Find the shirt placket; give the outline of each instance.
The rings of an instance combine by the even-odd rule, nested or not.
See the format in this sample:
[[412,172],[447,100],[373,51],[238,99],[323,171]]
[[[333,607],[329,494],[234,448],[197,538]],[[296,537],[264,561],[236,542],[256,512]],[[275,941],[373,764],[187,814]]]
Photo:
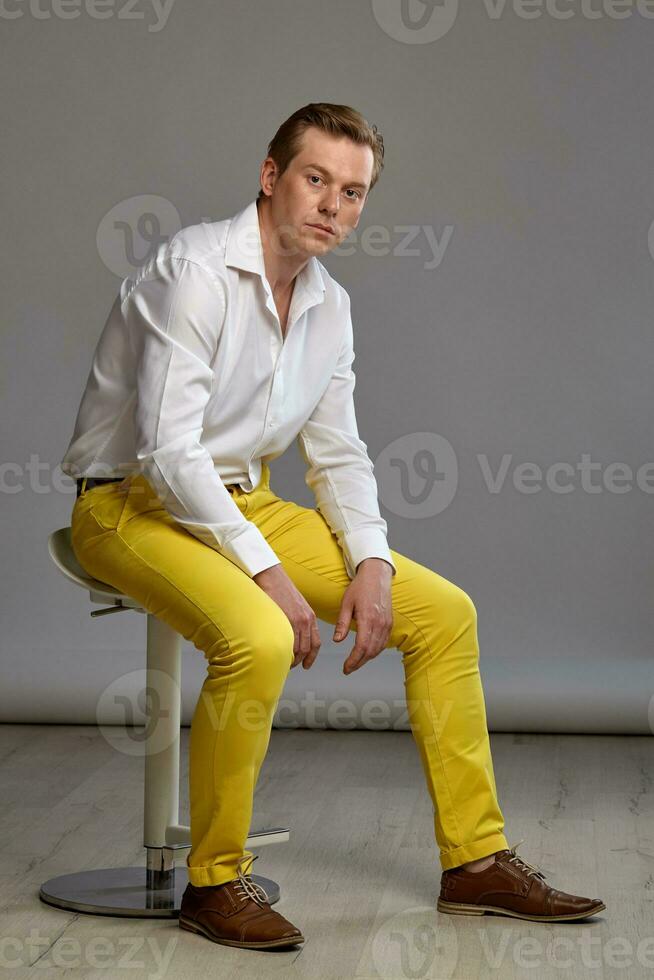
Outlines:
[[271,386],[265,419],[264,436],[269,436],[273,434],[280,424],[282,408],[284,401],[284,384],[283,367],[284,345],[278,335],[274,333],[270,337],[271,359],[273,367]]

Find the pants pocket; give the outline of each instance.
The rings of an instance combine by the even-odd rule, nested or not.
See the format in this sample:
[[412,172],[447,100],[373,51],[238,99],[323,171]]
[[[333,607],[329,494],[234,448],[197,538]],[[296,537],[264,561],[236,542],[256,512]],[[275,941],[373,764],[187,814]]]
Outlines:
[[99,526],[106,530],[118,530],[129,499],[132,478],[128,477],[122,483],[110,484],[94,488],[91,492],[92,496],[88,503],[88,512]]
[[153,514],[163,515],[167,512],[156,492],[145,476],[140,473],[128,478],[121,487],[123,498],[121,503],[114,505],[115,509],[110,516],[111,528],[120,531],[131,521],[138,517]]

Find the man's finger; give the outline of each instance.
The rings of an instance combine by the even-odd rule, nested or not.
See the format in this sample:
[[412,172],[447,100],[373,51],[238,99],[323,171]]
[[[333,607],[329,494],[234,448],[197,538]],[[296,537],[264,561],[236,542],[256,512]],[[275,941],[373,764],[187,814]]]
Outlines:
[[343,667],[348,669],[344,671],[347,673],[351,670],[357,668],[366,656],[368,648],[370,635],[370,628],[364,625],[359,627],[356,640],[355,645],[345,663]]
[[352,670],[357,669],[361,666],[363,662],[372,659],[376,656],[385,648],[389,633],[389,631],[382,627],[376,628],[369,626],[367,637],[363,636],[361,642],[359,642],[359,634],[357,634],[357,642],[346,663]]
[[342,639],[348,632],[352,617],[352,604],[348,599],[344,599],[340,609],[334,632],[333,639],[338,640]]
[[315,623],[312,629],[312,638],[313,646],[312,650],[303,661],[303,669],[309,669],[315,661],[319,652],[321,641],[320,633]]
[[[348,674],[357,670],[369,659],[363,650],[354,660],[351,654],[351,656],[344,665],[344,673]],[[351,653],[354,654],[355,650]]]

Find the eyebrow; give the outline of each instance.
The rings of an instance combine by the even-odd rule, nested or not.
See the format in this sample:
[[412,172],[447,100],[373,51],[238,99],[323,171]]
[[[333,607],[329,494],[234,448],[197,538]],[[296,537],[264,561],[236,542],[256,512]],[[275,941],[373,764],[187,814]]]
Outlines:
[[[328,177],[332,177],[332,176],[328,169],[316,163],[308,163],[303,168],[304,170],[309,169],[317,170],[319,171]],[[355,181],[346,181],[347,185],[353,187],[357,187],[366,190],[367,184]]]

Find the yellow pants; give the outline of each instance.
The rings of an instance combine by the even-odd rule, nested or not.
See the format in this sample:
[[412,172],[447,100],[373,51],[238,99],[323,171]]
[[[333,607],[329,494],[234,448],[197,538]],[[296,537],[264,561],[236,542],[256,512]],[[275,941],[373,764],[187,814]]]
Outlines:
[[[72,513],[72,544],[77,559],[88,573],[138,600],[146,610],[163,620],[204,653],[209,668],[193,715],[189,745],[191,849],[187,858],[188,879],[197,886],[219,884],[235,878],[240,860],[247,870],[254,855],[244,847],[250,828],[255,787],[269,743],[273,716],[293,660],[294,633],[286,614],[241,568],[183,528],[165,509],[145,477],[138,475],[81,491]],[[409,722],[419,753],[434,811],[434,828],[442,869],[449,869],[508,847],[496,792],[481,679],[475,605],[463,590],[434,571],[392,550],[397,573],[392,580],[393,628],[388,647],[401,651]],[[320,620],[335,624],[349,579],[337,541],[320,512],[280,498],[270,488],[270,469],[265,464],[260,484],[249,494],[236,485],[228,487],[241,512],[263,532],[287,573]],[[341,642],[343,661],[354,644]],[[370,662],[359,669],[375,670]]]

